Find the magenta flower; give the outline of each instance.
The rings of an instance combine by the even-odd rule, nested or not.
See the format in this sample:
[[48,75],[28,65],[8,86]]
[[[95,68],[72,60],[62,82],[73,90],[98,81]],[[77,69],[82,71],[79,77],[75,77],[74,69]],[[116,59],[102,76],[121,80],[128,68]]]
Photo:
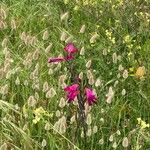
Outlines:
[[68,43],[64,49],[68,54],[76,53],[78,50],[74,45],[73,43]]
[[70,102],[74,101],[75,97],[79,94],[79,90],[78,89],[79,85],[78,84],[74,84],[70,86],[68,86],[65,88],[63,89],[67,92],[67,96],[68,102]]
[[70,43],[66,45],[64,49],[67,53],[67,56],[63,57],[58,58],[60,57],[53,58],[49,58],[48,61],[49,63],[56,62],[69,61],[74,59],[73,53],[75,53],[79,50],[73,45],[75,44]]
[[96,103],[97,98],[93,91],[91,89],[87,88],[85,88],[86,98],[89,105],[93,105],[91,104]]
[[67,55],[64,59],[67,61],[75,59],[74,58],[74,56],[72,55]]
[[70,92],[77,91],[79,86],[78,84],[74,84],[70,86],[68,86],[65,88],[64,89],[65,91]]
[[61,62],[65,60],[66,59],[62,58],[56,57],[58,58],[49,58],[48,61],[49,63],[54,62]]
[[72,91],[74,92],[70,92],[67,94],[67,98],[69,103],[73,101],[74,101],[75,97],[79,94],[79,91]]

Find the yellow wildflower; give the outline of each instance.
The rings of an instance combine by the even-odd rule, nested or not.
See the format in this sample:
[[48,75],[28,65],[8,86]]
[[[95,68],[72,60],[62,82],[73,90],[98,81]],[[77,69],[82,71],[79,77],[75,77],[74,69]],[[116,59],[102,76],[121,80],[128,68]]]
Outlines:
[[138,126],[139,124],[141,129],[149,128],[150,126],[150,124],[147,123],[140,118],[137,118],[138,124]]
[[46,111],[41,107],[38,108],[33,111],[35,115],[35,119],[34,117],[33,122],[35,124],[37,124],[37,122],[39,122],[42,117],[42,116],[46,114]]
[[33,118],[33,123],[36,124],[40,121],[41,118],[37,116],[35,116],[34,120]]
[[143,65],[142,67],[138,67],[135,73],[135,77],[140,78],[144,76],[145,74],[145,67]]
[[34,114],[37,116],[41,116],[39,115],[44,114],[47,112],[42,108],[44,107],[40,107],[34,110]]

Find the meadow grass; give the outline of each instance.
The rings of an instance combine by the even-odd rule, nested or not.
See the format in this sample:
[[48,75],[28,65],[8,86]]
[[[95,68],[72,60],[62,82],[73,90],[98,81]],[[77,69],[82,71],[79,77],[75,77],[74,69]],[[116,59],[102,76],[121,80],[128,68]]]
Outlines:
[[[0,2],[0,101],[0,149],[5,150],[13,149],[16,150],[45,150],[83,149],[90,150],[110,150],[114,149],[121,150],[150,150],[150,134],[149,130],[150,116],[150,58],[150,40],[149,23],[150,19],[149,8],[150,2],[147,0],[73,0],[2,0]],[[77,125],[75,118],[77,111],[77,106],[76,102],[67,104],[66,96],[62,87],[71,84],[70,79],[70,73],[65,62],[56,64],[48,64],[48,58],[63,55],[65,45],[69,42],[73,42],[79,50],[80,56],[71,62],[76,64],[76,72],[85,79],[86,83],[90,82],[91,86],[94,90],[98,97],[97,104],[90,106],[86,105],[86,110],[88,130],[86,144],[84,140],[81,127],[76,135]],[[90,81],[88,81],[88,76],[92,76]]]

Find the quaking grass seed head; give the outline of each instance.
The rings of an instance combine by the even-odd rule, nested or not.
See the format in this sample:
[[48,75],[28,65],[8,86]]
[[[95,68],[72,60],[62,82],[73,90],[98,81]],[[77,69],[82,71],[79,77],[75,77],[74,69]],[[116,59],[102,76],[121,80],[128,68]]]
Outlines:
[[85,25],[82,25],[80,29],[79,33],[82,33],[82,35],[85,31],[86,27]]
[[129,141],[127,137],[124,137],[122,141],[122,145],[125,149],[126,148],[129,146]]
[[80,51],[80,55],[82,55],[82,57],[85,53],[85,48],[83,46]]
[[43,34],[43,35],[42,39],[45,40],[47,40],[49,38],[49,34],[48,30],[45,30]]
[[66,103],[65,99],[63,97],[60,99],[59,106],[61,108],[65,107]]

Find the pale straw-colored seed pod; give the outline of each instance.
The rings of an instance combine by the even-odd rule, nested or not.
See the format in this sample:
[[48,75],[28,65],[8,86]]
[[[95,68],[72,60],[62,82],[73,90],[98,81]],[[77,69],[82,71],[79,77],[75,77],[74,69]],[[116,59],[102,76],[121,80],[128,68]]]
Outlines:
[[92,121],[92,119],[91,114],[88,114],[86,119],[86,123],[89,125],[91,125]]
[[88,81],[89,84],[92,85],[96,82],[95,81],[93,77],[90,77]]
[[44,82],[43,86],[43,90],[41,91],[46,92],[47,92],[49,88],[48,82],[46,82],[48,81]]
[[107,49],[103,49],[103,55],[106,56],[108,52]]
[[7,95],[8,93],[9,88],[8,84],[6,84],[0,88],[0,93],[3,95]]
[[124,88],[121,93],[123,97],[126,93],[126,90]]
[[7,14],[5,10],[3,9],[5,8],[1,8],[0,11],[0,18],[4,20],[7,18]]
[[76,117],[77,116],[73,115],[70,120],[70,123],[73,124],[75,122],[76,118]]
[[92,44],[95,43],[97,39],[99,36],[96,32],[95,35],[94,33],[90,39],[90,43]]
[[52,47],[52,43],[50,43],[45,50],[45,53],[49,53]]
[[98,129],[99,128],[95,125],[93,128],[93,134],[97,133]]
[[36,103],[36,101],[34,97],[35,96],[30,96],[28,99],[28,106],[31,107],[35,107]]
[[112,142],[113,142],[114,138],[114,137],[113,133],[111,136],[110,134],[109,141]]
[[63,31],[61,34],[60,39],[60,41],[65,41],[67,37],[67,33]]
[[80,29],[79,33],[84,33],[85,31],[86,26],[84,25],[82,25]]
[[92,134],[92,130],[90,126],[87,131],[87,135],[89,138]]
[[87,77],[88,79],[93,78],[93,75],[91,70],[87,70]]
[[20,80],[18,76],[15,81],[16,86],[17,85],[20,85]]
[[61,115],[61,113],[58,109],[56,112],[56,117],[60,117]]
[[48,142],[44,139],[43,138],[41,145],[42,147],[46,147],[47,143]]
[[79,75],[79,77],[82,81],[83,77],[83,72],[80,72]]
[[101,86],[101,80],[98,78],[95,83],[96,88],[97,87]]
[[48,131],[51,129],[51,126],[49,122],[46,122],[44,129]]
[[125,149],[126,148],[129,146],[129,141],[127,137],[124,137],[122,141],[122,145]]
[[49,37],[49,33],[46,29],[46,31],[44,31],[42,39],[45,40],[47,40]]
[[104,139],[102,137],[99,141],[99,144],[102,145],[104,144]]
[[2,46],[3,48],[7,47],[8,41],[7,37],[6,39],[5,37],[2,42]]
[[66,103],[65,99],[63,97],[60,99],[59,106],[61,108],[65,107]]
[[82,57],[85,53],[85,48],[83,46],[80,51],[80,55],[82,55]]
[[120,71],[124,70],[124,68],[121,63],[118,68],[119,72]]
[[60,16],[61,21],[66,21],[68,19],[69,15],[69,13],[67,12],[63,14]]
[[114,97],[114,92],[112,87],[109,87],[109,90],[106,96],[107,96],[106,102],[109,104],[112,102],[112,98]]
[[73,38],[74,37],[70,36],[65,40],[65,43],[69,43],[73,42]]
[[14,30],[18,29],[17,28],[16,22],[13,18],[11,21],[11,28]]
[[112,146],[115,150],[117,147],[118,146],[116,140],[112,145]]
[[91,67],[92,61],[90,59],[86,64],[86,68],[89,69]]
[[116,65],[117,61],[118,58],[116,53],[113,53],[112,57],[114,65],[115,63]]
[[38,60],[40,53],[39,49],[36,49],[33,54],[33,60]]
[[123,73],[123,75],[122,75],[124,79],[128,78],[128,70],[124,70]]

